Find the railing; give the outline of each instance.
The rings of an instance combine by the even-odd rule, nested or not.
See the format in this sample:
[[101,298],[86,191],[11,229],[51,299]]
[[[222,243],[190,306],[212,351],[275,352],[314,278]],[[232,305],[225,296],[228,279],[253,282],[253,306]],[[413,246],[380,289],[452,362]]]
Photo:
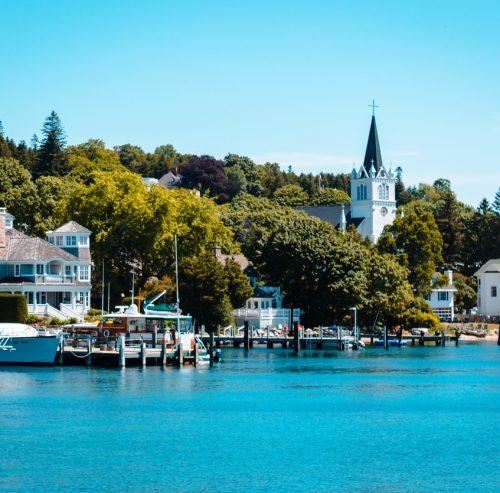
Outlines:
[[83,322],[84,317],[83,316],[83,305],[76,305],[76,309],[75,310],[69,305],[61,303],[60,306],[60,311],[64,314],[66,318],[74,318],[78,319],[79,322]]
[[75,284],[78,280],[75,275],[65,276],[67,275],[51,274],[45,274],[41,275],[35,275],[34,278],[36,284]]
[[[235,317],[254,318],[285,318],[289,317],[290,313],[290,309],[284,308],[268,308],[256,309],[243,308],[239,309],[233,310],[233,314]],[[293,317],[297,319],[300,315],[300,309],[293,309]]]

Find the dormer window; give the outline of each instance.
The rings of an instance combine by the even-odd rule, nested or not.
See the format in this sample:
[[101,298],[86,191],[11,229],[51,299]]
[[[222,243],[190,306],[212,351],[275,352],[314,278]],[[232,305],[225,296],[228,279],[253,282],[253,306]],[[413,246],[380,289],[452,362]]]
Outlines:
[[63,244],[63,237],[61,236],[56,236],[55,239],[56,241],[55,242],[56,246],[62,246]]
[[82,246],[88,246],[88,237],[86,236],[80,236],[79,241],[79,245]]
[[76,246],[77,242],[76,241],[76,236],[67,236],[66,239],[66,246]]

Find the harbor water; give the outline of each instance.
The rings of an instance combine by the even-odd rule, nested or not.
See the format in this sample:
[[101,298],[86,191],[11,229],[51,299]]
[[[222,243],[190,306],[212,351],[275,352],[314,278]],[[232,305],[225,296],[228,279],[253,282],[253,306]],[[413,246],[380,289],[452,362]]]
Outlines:
[[58,491],[103,492],[280,492],[313,491],[385,492],[434,491],[445,492],[500,491],[500,346],[484,343],[464,343],[457,347],[368,348],[362,351],[303,351],[297,355],[289,350],[257,348],[245,353],[242,349],[224,349],[222,362],[212,368],[128,368],[121,370],[74,367],[34,368],[0,368],[0,444],[2,452],[0,492]]

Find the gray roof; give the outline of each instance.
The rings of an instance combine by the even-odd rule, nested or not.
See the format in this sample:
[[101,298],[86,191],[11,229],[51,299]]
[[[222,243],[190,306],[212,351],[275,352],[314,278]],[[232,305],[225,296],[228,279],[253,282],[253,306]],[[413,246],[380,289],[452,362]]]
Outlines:
[[[297,207],[294,209],[302,211],[311,216],[316,217],[330,224],[336,228],[340,227],[340,222],[342,207],[342,205],[325,205],[323,206],[305,206]],[[351,218],[350,209],[350,205],[345,205],[344,209],[346,217],[347,225],[354,224],[357,228],[365,218]]]
[[80,259],[68,253],[62,249],[40,238],[28,236],[14,229],[6,230],[6,247],[0,249],[0,260],[25,262],[36,261],[45,261],[53,258],[57,258],[70,261],[79,261]]
[[177,186],[180,182],[182,178],[181,175],[173,173],[174,172],[170,171],[162,176],[158,181],[158,184],[167,187],[173,187]]
[[91,231],[74,221],[69,221],[53,231],[51,232],[54,233],[87,233],[91,234]]

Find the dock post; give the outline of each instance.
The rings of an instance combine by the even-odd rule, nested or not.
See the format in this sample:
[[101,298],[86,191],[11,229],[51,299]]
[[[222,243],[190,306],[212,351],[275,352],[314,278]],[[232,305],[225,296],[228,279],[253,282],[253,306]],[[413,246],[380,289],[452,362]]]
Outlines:
[[245,350],[249,350],[249,324],[247,320],[245,320],[244,323],[244,348]]
[[157,344],[157,327],[155,327],[152,336],[152,347],[155,348],[156,348]]
[[214,360],[214,356],[215,338],[213,330],[212,332],[210,332],[209,354],[210,362],[210,366],[213,366]]
[[300,347],[299,334],[298,322],[294,320],[293,325],[293,348],[296,353],[300,351]]
[[120,335],[119,338],[119,367],[121,368],[125,367],[125,340],[124,335]]
[[388,350],[388,330],[386,324],[384,327],[384,346],[385,350]]
[[180,341],[178,344],[178,363],[179,367],[183,366],[184,362],[183,356],[183,349],[182,344]]
[[64,350],[64,335],[62,335],[60,341],[60,350],[59,361],[59,365],[61,365],[62,367],[64,360],[63,362]]
[[163,341],[161,351],[161,362],[162,366],[164,366],[166,365],[167,355],[167,344],[164,339]]
[[86,360],[86,362],[87,366],[91,366],[92,362],[92,361],[93,341],[92,336],[88,336],[88,354]]
[[[497,342],[497,346],[500,346],[500,324],[499,326],[498,333]],[[457,338],[457,346],[458,344],[458,336]]]
[[446,339],[444,329],[441,332],[441,344],[444,348],[446,345]]
[[194,348],[194,365],[195,367],[198,365],[199,353],[199,347],[198,342],[195,341]]
[[253,342],[255,326],[251,326],[250,330],[249,343],[249,348],[252,349],[253,349]]
[[143,340],[141,343],[140,352],[141,364],[143,367],[146,366],[146,344]]

